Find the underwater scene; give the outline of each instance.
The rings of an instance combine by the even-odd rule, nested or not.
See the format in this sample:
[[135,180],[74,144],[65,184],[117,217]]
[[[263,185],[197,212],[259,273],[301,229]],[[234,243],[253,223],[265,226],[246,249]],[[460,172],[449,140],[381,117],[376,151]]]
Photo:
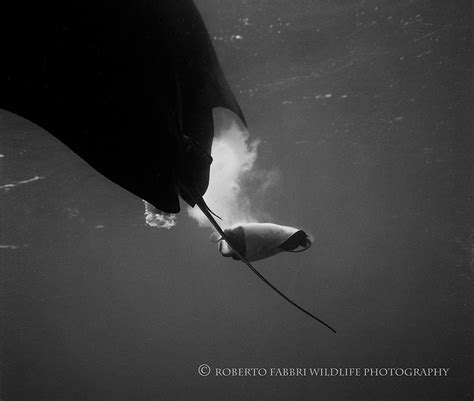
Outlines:
[[[461,1],[415,0],[195,0],[233,97],[213,110],[212,162],[202,204],[185,184],[193,178],[191,167],[180,194],[180,210],[160,210],[158,205],[133,190],[134,169],[141,154],[147,164],[167,165],[174,160],[170,143],[145,143],[132,129],[112,170],[130,172],[129,188],[103,174],[40,125],[8,109],[0,110],[0,398],[5,401],[144,400],[328,400],[436,401],[472,399],[472,228],[469,224],[472,199],[471,80],[470,6]],[[163,193],[170,189],[145,177],[137,177],[143,193]],[[81,124],[81,109],[68,123],[72,129]],[[209,167],[210,157],[205,151],[196,163]]]

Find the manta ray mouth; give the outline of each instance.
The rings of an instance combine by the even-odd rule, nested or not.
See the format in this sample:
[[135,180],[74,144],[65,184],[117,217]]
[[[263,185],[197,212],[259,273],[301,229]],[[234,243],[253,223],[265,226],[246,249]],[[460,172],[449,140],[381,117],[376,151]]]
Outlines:
[[288,252],[294,252],[292,253],[302,252],[308,249],[311,245],[311,241],[307,234],[303,230],[299,230],[290,237],[283,243],[278,247],[281,249]]

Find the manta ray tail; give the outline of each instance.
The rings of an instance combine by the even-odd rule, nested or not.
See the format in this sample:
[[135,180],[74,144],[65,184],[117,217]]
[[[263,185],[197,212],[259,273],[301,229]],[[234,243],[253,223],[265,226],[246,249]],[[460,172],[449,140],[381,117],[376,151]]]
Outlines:
[[229,240],[227,236],[219,225],[213,217],[211,213],[209,208],[202,197],[198,198],[199,199],[194,199],[196,204],[205,215],[217,231],[233,250],[239,259],[254,273],[266,284],[285,300],[292,305],[310,317],[317,321],[330,330],[335,333],[337,331],[328,324],[311,313],[299,305],[284,294],[261,274],[246,258],[239,253]]

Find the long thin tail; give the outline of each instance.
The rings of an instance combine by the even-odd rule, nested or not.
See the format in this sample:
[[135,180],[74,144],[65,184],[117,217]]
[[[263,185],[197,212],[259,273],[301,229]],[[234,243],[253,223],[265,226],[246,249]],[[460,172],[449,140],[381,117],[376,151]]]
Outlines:
[[207,205],[202,197],[198,198],[200,199],[195,199],[196,204],[200,209],[206,216],[217,231],[233,250],[236,255],[242,262],[246,264],[249,269],[253,272],[266,284],[284,299],[289,303],[304,313],[317,321],[326,327],[333,332],[336,333],[336,330],[328,324],[311,313],[299,305],[284,294],[261,274],[245,257],[241,255],[228,239],[227,236],[211,214]]

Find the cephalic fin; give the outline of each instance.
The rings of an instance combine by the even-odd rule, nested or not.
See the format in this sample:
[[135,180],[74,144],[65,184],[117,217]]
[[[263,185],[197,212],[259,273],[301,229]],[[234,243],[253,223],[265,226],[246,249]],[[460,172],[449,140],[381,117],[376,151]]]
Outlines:
[[302,249],[296,250],[288,250],[287,252],[295,253],[299,253],[305,251],[311,247],[311,242],[308,242],[307,245],[303,246],[302,245]]

